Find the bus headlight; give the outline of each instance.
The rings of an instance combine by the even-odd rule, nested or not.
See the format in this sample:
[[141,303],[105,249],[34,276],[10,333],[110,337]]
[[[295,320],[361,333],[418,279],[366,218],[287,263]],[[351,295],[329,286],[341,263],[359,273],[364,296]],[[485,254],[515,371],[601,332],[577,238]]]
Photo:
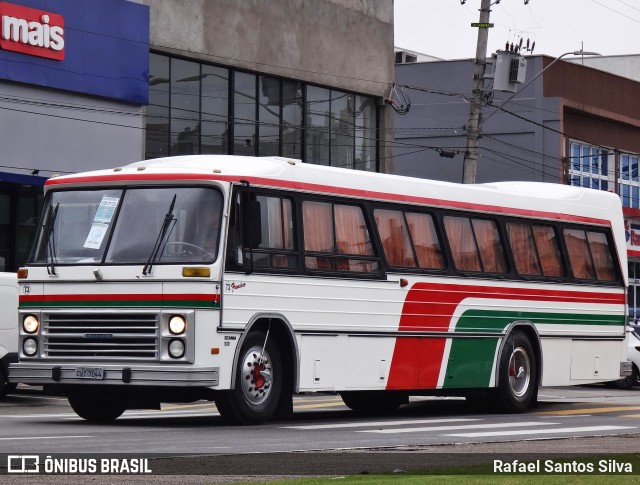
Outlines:
[[36,339],[32,338],[26,338],[23,342],[22,348],[24,355],[31,357],[32,356],[36,355],[36,354],[38,350],[38,345]]
[[176,335],[180,335],[184,333],[186,329],[186,323],[185,319],[181,316],[175,315],[169,321],[169,330],[171,334]]
[[184,342],[180,339],[172,339],[169,343],[168,349],[169,355],[173,358],[177,359],[183,357],[185,353],[185,347]]
[[39,327],[39,322],[36,316],[32,315],[28,315],[24,318],[23,323],[23,328],[25,332],[29,334],[33,334],[37,332]]

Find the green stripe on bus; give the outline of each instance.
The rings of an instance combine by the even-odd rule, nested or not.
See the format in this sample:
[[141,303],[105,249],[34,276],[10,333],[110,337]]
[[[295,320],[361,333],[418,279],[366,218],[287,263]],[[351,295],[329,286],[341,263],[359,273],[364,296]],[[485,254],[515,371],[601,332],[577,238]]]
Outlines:
[[[619,326],[624,329],[626,320],[624,315],[604,315],[515,311],[469,310],[462,315],[456,324],[456,331],[465,332],[489,332],[502,333],[509,324],[519,320],[531,321],[535,326],[539,324],[558,325],[588,325]],[[494,362],[498,349],[499,337],[494,338],[456,338],[452,339],[444,380],[442,384],[443,388],[470,388],[474,387],[483,388],[489,385]]]
[[464,331],[502,332],[511,322],[522,320],[529,321],[535,325],[545,324],[549,325],[588,325],[617,326],[624,327],[626,323],[625,315],[569,313],[560,313],[521,311],[470,310],[463,313],[456,325],[456,331]]

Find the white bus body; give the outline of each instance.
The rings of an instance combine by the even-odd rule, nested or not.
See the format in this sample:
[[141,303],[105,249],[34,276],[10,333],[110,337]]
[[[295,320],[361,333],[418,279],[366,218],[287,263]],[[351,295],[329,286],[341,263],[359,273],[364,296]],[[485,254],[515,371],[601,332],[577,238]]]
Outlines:
[[[413,394],[488,396],[508,411],[521,411],[535,402],[538,386],[563,386],[619,379],[626,356],[625,328],[627,267],[621,202],[615,194],[553,184],[523,182],[463,185],[311,165],[290,159],[222,156],[187,156],[144,161],[119,168],[53,178],[46,185],[45,212],[32,257],[20,274],[20,362],[11,366],[11,382],[56,386],[67,394],[76,412],[88,420],[105,421],[117,418],[127,407],[204,398],[213,399],[224,417],[243,423],[260,422],[291,411],[292,392],[338,391],[349,406],[362,411],[393,409]],[[215,249],[205,250],[198,235],[210,206],[217,236]],[[525,259],[524,243],[538,255]]]

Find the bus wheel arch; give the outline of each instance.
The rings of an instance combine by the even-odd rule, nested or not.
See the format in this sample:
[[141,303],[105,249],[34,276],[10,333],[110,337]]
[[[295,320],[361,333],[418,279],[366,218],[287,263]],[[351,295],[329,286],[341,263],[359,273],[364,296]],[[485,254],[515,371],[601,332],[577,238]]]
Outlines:
[[[292,397],[297,376],[297,350],[291,327],[284,317],[273,315],[255,317],[247,327],[238,344],[234,361],[232,385],[230,391],[220,391],[215,401],[220,413],[225,419],[238,424],[259,424],[267,421],[271,418],[291,415],[293,411]],[[263,348],[266,360],[261,358]]]
[[541,381],[542,355],[539,335],[531,322],[514,322],[509,327],[500,347],[496,364],[496,388],[493,392],[493,396],[499,408],[507,412],[521,412],[536,405],[539,385]]

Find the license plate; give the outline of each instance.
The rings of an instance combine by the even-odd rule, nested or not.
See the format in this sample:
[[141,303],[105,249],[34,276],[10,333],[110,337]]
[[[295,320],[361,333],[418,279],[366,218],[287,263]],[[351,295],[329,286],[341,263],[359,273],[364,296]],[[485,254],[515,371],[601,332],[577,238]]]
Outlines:
[[80,367],[75,369],[75,377],[85,379],[94,379],[99,380],[104,378],[104,372],[103,368],[98,368]]

